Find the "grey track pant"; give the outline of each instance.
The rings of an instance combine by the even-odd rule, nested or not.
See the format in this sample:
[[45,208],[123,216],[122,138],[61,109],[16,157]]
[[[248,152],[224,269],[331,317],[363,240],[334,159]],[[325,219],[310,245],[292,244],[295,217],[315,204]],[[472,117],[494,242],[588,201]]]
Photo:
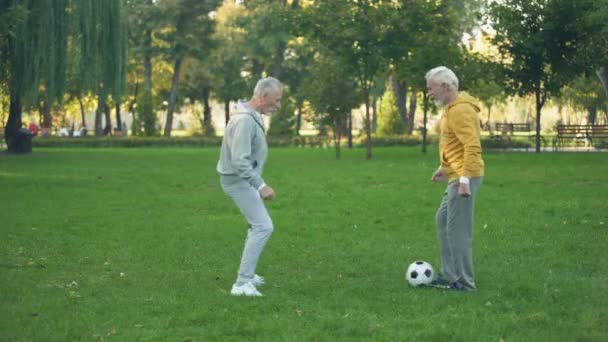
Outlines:
[[221,186],[224,191],[235,203],[247,220],[249,227],[243,251],[237,279],[237,283],[241,284],[252,280],[261,254],[274,229],[272,221],[260,196],[258,191],[251,186],[247,181],[237,176],[221,176]]
[[436,218],[438,237],[440,244],[441,272],[442,278],[450,282],[457,281],[469,289],[475,289],[476,285],[474,280],[473,259],[473,238],[474,206],[476,195],[482,183],[483,177],[470,179],[470,186],[471,196],[467,197],[462,197],[458,195],[458,189],[459,185],[458,181],[449,183],[445,191],[439,208],[436,214]]

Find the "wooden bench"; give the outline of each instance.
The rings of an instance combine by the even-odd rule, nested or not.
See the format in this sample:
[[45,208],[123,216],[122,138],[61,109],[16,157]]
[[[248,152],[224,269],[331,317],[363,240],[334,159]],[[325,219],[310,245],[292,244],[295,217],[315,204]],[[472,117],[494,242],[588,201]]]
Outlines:
[[[511,141],[512,137],[516,135],[515,133],[524,133],[523,136],[525,136],[529,141],[533,141],[536,136],[536,132],[534,132],[530,123],[504,123],[496,122],[495,125],[495,133],[490,136],[491,139],[497,140],[501,140],[505,139]],[[542,144],[545,145],[546,144],[544,139],[541,135]]]
[[601,139],[608,138],[608,125],[557,125],[557,134],[553,140],[553,149],[556,150],[563,149],[565,142],[569,140],[575,144],[582,142],[586,145],[590,144],[595,139]]
[[497,133],[498,132],[499,132],[503,135],[512,136],[515,132],[519,132],[532,133],[532,129],[530,124],[528,123],[496,123],[495,125]]

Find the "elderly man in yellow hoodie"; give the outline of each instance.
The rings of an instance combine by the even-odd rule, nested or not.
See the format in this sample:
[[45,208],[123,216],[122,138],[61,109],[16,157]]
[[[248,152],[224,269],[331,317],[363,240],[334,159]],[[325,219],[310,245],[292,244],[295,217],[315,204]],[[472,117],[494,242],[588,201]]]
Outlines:
[[436,215],[436,220],[440,245],[441,272],[432,283],[433,286],[454,290],[471,291],[476,290],[473,267],[473,240],[474,202],[484,176],[484,164],[480,141],[480,123],[478,115],[480,109],[476,99],[464,92],[459,92],[459,81],[454,72],[445,66],[441,66],[432,69],[426,73],[427,92],[444,111],[440,123],[441,134],[440,141],[440,166],[431,177],[433,182],[449,181]]

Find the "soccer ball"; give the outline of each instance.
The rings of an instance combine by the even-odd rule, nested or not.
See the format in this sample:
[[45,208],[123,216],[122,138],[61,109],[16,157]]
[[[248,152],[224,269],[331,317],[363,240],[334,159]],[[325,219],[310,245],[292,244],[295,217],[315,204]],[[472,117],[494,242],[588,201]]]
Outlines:
[[423,261],[415,261],[409,265],[406,274],[406,279],[411,286],[415,287],[421,285],[427,285],[431,283],[434,278],[434,271],[432,265],[427,262]]

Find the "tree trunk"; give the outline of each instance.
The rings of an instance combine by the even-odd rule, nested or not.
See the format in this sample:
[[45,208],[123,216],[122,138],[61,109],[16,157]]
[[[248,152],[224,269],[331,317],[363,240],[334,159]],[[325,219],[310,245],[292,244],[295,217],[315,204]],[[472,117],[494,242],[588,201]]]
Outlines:
[[95,122],[94,124],[95,136],[100,136],[103,134],[102,129],[102,114],[104,110],[105,106],[104,95],[101,86],[98,86],[98,103],[97,108],[95,114]]
[[84,105],[82,101],[80,94],[77,98],[80,106],[81,116],[81,127],[86,127],[86,117],[85,112]]
[[605,92],[607,97],[608,95],[608,66],[603,66],[596,70],[596,73],[602,84]]
[[105,122],[105,126],[103,132],[103,134],[107,136],[112,134],[111,114],[111,109],[109,105],[106,103],[104,104]]
[[535,142],[536,148],[535,146],[536,153],[540,153],[541,151],[540,128],[541,130],[541,111],[544,104],[545,96],[542,90],[540,85],[535,88],[536,110],[536,137]]
[[144,87],[146,94],[151,94],[152,84],[152,73],[151,54],[152,38],[152,34],[151,30],[147,30],[145,35],[144,46]]
[[203,119],[202,123],[203,125],[202,129],[205,136],[210,136],[214,135],[214,131],[212,125],[211,108],[209,102],[211,87],[204,87],[202,91],[203,99]]
[[491,135],[492,131],[491,124],[490,125],[491,115],[491,111],[492,105],[489,105],[488,107],[487,124],[487,128]]
[[284,69],[283,67],[284,55],[286,47],[286,43],[284,42],[279,42],[279,43],[276,48],[275,53],[275,60],[273,65],[270,70],[272,74],[271,76],[273,76],[279,80],[283,80]]
[[18,131],[22,126],[22,122],[21,111],[22,111],[21,100],[19,97],[11,92],[10,100],[10,104],[9,115],[5,129],[5,141],[7,145],[9,153],[18,153],[17,143],[16,139]]
[[47,130],[47,131],[50,136],[50,131],[52,127],[52,118],[49,101],[47,96],[45,96],[40,112],[42,119],[42,124],[41,126],[43,130]]
[[427,92],[423,92],[423,120],[422,137],[423,135],[422,142],[422,153],[426,154],[427,136],[427,128],[428,106],[428,99]]
[[340,143],[341,135],[341,130],[343,129],[341,120],[335,119],[334,122],[334,141],[336,153],[336,159],[340,159],[341,157]]
[[168,105],[166,122],[164,132],[164,137],[170,137],[171,135],[173,119],[173,115],[176,105],[176,98],[180,72],[181,69],[182,57],[177,57],[174,63],[174,71]]
[[116,125],[117,129],[117,130],[122,132],[124,129],[122,122],[121,115],[121,103],[119,102],[117,102],[115,106]]
[[225,120],[225,125],[227,125],[229,121],[230,117],[230,100],[231,99],[227,98],[225,99],[224,100]]
[[377,98],[375,97],[373,97],[372,104],[372,129],[371,127],[372,132],[376,133],[377,131]]
[[408,121],[407,116],[407,110],[406,106],[407,98],[407,83],[404,81],[398,81],[394,70],[392,70],[389,77],[392,90],[394,94],[396,104],[400,115],[404,123],[407,124]]
[[365,85],[364,91],[365,101],[366,121],[365,125],[367,138],[366,141],[366,160],[370,160],[372,157],[372,147],[371,130],[370,105],[370,100],[369,96],[370,92],[370,86]]
[[412,91],[410,98],[409,109],[408,119],[406,122],[406,133],[408,134],[412,134],[414,127],[414,123],[415,115],[417,104],[417,89],[413,88]]
[[353,145],[352,126],[352,108],[349,112],[348,117],[348,124],[347,122],[348,128],[348,148],[351,149],[352,149]]
[[593,125],[595,125],[597,116],[597,107],[595,106],[592,106],[588,107],[588,124]]
[[297,105],[296,103],[297,108],[296,127],[296,134],[299,135],[301,134],[299,132],[301,128],[302,118],[303,102],[301,99],[297,99]]
[[129,105],[128,110],[129,114],[130,112],[134,119],[135,118],[135,114],[134,111],[135,105],[137,102],[138,93],[139,89],[139,82],[136,82],[134,92],[133,99]]

